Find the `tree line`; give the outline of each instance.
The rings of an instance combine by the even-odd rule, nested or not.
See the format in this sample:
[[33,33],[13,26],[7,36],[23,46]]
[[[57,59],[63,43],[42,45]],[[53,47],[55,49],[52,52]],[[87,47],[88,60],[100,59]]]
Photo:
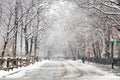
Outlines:
[[[4,57],[5,55],[10,56],[16,57],[19,53],[19,56],[25,55],[29,55],[33,54],[35,57],[37,53],[38,41],[40,33],[42,36],[43,34],[43,33],[48,27],[45,20],[43,15],[43,11],[47,8],[50,3],[50,1],[46,0],[11,0],[0,0],[0,28],[1,49],[1,56]],[[10,49],[11,49],[13,50],[9,50]],[[10,52],[11,51],[11,55]]]

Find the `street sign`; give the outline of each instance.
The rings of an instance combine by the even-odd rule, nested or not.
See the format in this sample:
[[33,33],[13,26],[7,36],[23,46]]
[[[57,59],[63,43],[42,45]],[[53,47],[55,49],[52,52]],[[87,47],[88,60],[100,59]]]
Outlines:
[[120,37],[118,37],[116,43],[118,45],[120,45]]
[[116,41],[116,44],[119,45],[120,45],[120,41]]

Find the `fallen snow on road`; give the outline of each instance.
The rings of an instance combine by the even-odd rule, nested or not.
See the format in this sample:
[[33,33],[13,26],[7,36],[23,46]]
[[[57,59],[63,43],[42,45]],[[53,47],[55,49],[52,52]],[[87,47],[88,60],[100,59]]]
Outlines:
[[[87,63],[83,64],[83,63],[79,61],[75,61],[69,60],[67,61],[44,61],[38,62],[34,64],[27,67],[23,67],[18,69],[14,69],[14,70],[9,72],[1,71],[0,72],[0,76],[3,77],[1,76],[6,76],[5,80],[28,80],[26,79],[33,80],[120,80],[120,77],[115,75],[111,72],[101,70],[100,68],[95,65],[99,65],[98,64],[94,65],[90,63],[90,64]],[[13,73],[15,74],[12,74]]]
[[45,61],[37,62],[34,64],[32,64],[26,67],[23,67],[11,70],[8,72],[9,71],[5,71],[1,70],[0,73],[0,78],[3,77],[15,77],[13,78],[18,77],[16,78],[21,77],[25,75],[27,71],[33,71],[37,69],[41,66],[47,62],[48,62],[46,59]]

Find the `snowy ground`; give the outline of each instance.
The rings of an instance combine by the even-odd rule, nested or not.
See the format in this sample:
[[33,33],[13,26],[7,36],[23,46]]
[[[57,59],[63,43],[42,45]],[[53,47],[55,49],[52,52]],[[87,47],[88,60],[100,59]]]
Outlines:
[[[112,72],[104,71],[100,68],[92,64],[87,64],[89,63],[84,64],[77,61],[72,61],[68,60],[70,61],[45,61],[39,62],[33,65],[31,65],[25,68],[26,67],[17,70],[11,71],[10,70],[9,75],[7,72],[7,74],[3,71],[0,71],[0,73],[1,78],[0,80],[116,80],[120,80],[120,77],[119,76],[115,76]],[[2,72],[2,75],[1,73]]]

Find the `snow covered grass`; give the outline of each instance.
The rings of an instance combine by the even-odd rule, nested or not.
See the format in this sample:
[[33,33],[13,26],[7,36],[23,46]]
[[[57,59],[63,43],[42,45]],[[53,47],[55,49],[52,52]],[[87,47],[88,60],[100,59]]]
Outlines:
[[17,69],[10,70],[9,72],[7,71],[5,71],[1,70],[0,73],[0,78],[3,77],[15,77],[13,78],[17,77],[21,77],[25,75],[27,71],[32,71],[38,68],[47,62],[49,61],[45,60],[44,61],[38,62],[37,62],[34,64],[32,64],[26,67],[22,67]]

